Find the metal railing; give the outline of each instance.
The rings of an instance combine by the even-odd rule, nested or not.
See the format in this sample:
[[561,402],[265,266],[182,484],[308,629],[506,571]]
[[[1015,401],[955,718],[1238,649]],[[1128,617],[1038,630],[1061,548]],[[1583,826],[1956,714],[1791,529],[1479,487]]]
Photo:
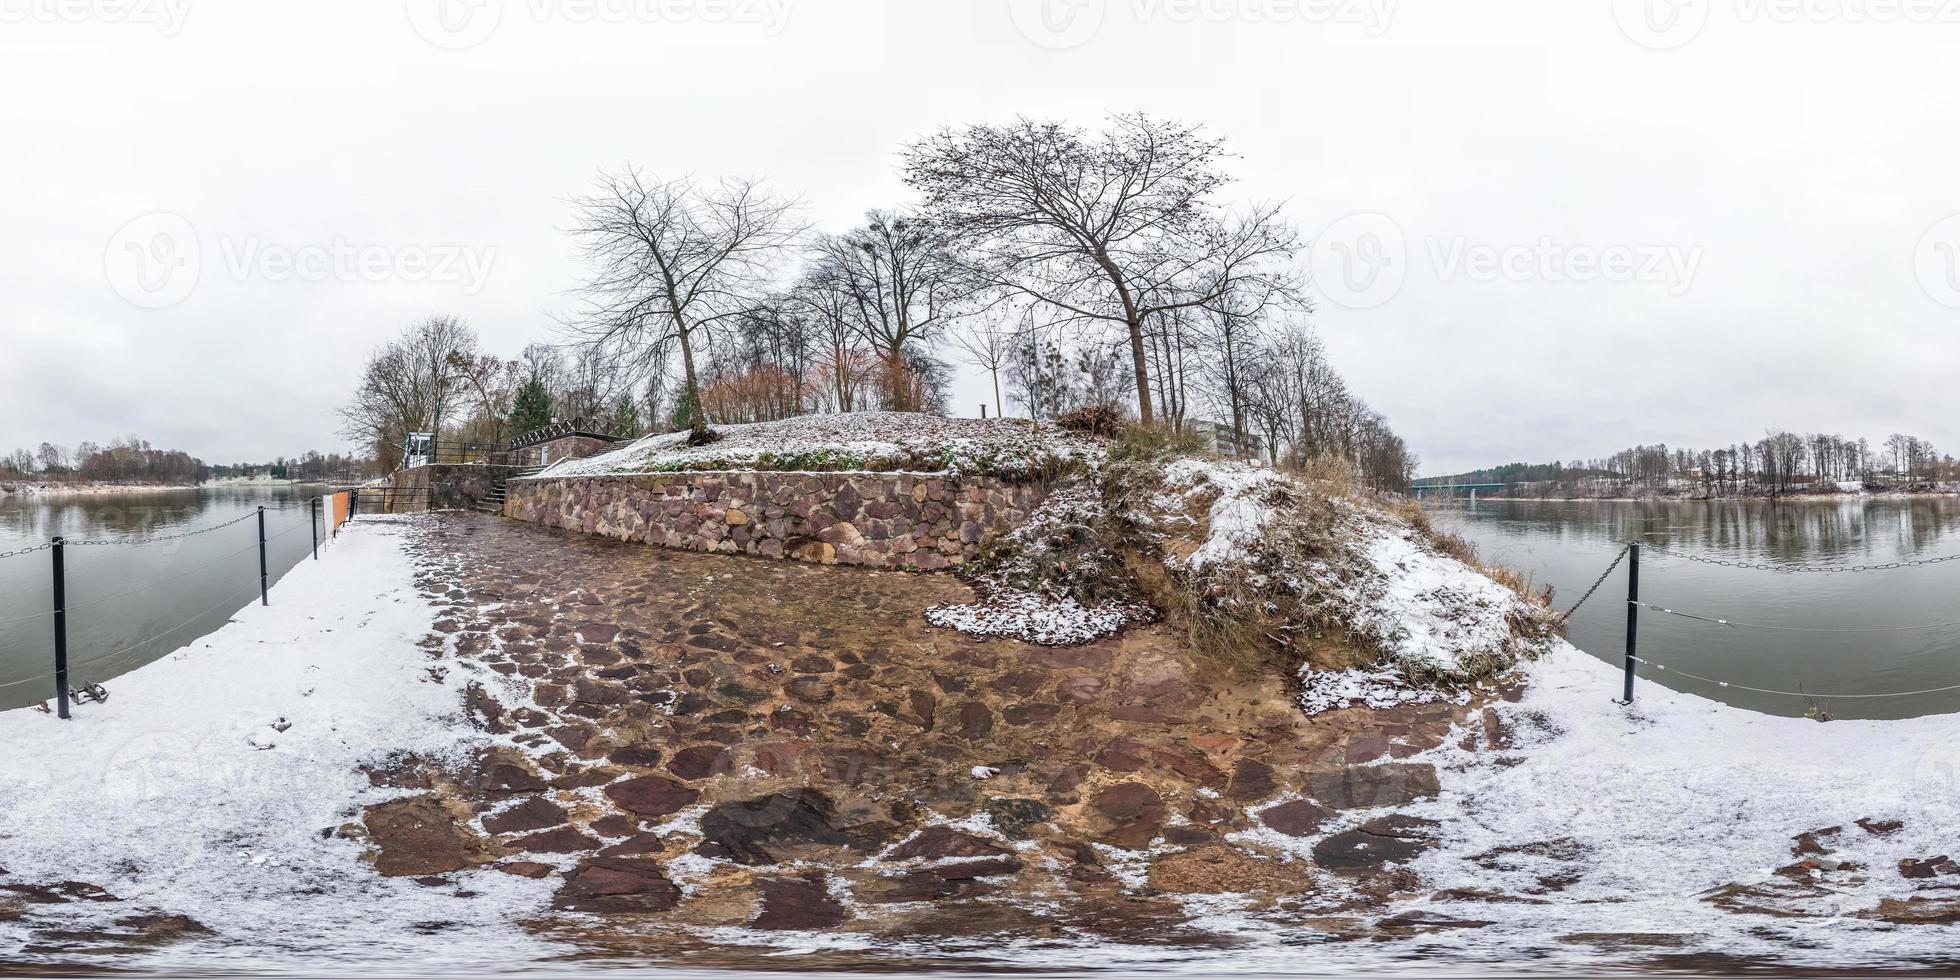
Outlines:
[[[301,530],[297,524],[269,535],[266,522],[267,511],[306,509],[312,538],[311,555],[317,562],[322,537],[337,532],[337,525],[329,527],[332,517],[323,513],[323,506],[334,494],[269,508],[265,506],[223,523],[180,533],[116,539],[82,539],[57,536],[44,543],[0,554],[0,559],[21,559],[47,552],[53,593],[50,610],[0,622],[2,626],[49,618],[52,628],[52,671],[0,682],[0,690],[52,680],[60,719],[71,718],[71,701],[77,698],[69,683],[71,669],[104,664],[143,649],[158,640],[189,627],[226,604],[247,596],[253,587],[259,592],[262,605],[269,605],[270,577],[267,544]],[[70,663],[69,613],[143,593],[232,560],[255,549],[259,552],[257,582],[234,590],[186,620],[116,650],[75,663]],[[252,521],[254,542],[189,569],[172,569],[170,577],[75,604],[68,601],[68,556],[70,549],[138,547],[214,534]],[[351,499],[347,519],[353,518],[357,497]]]
[[1640,600],[1640,571],[1642,550],[1701,564],[1784,574],[1849,574],[1929,567],[1960,560],[1960,554],[1865,565],[1777,565],[1680,553],[1636,541],[1627,544],[1587,592],[1562,618],[1569,621],[1624,561],[1628,570],[1623,697],[1616,702],[1626,706],[1633,704],[1638,666],[1645,666],[1723,688],[1773,696],[1784,696],[1818,700],[1869,700],[1913,697],[1960,691],[1960,684],[1910,691],[1879,693],[1832,694],[1762,688],[1695,674],[1638,655],[1639,612],[1643,610],[1719,628],[1784,633],[1863,635],[1920,632],[1960,627],[1960,621],[1925,624],[1866,627],[1811,627],[1744,622],[1711,615],[1674,610]]

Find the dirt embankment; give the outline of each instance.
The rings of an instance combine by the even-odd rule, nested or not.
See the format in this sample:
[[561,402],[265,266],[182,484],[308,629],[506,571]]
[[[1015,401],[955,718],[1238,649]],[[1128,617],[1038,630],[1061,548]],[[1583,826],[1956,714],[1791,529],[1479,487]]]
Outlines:
[[1403,927],[1384,920],[1385,902],[1422,889],[1404,865],[1433,844],[1433,826],[1373,811],[1435,794],[1438,780],[1430,766],[1397,762],[1453,738],[1483,739],[1488,713],[1445,703],[1303,714],[1282,677],[1248,680],[1206,675],[1165,627],[1144,627],[1086,646],[1054,649],[930,628],[920,610],[972,597],[958,579],[680,553],[461,515],[432,516],[421,547],[427,554],[470,554],[460,582],[432,566],[423,585],[446,607],[426,648],[458,657],[469,715],[486,743],[467,767],[404,760],[373,778],[414,791],[342,830],[371,837],[380,871],[429,879],[482,865],[554,881],[557,910],[619,915],[622,934],[682,925],[817,928],[885,934],[1075,933],[1173,937],[1193,919],[1180,897],[1248,892],[1247,912],[1362,935]]

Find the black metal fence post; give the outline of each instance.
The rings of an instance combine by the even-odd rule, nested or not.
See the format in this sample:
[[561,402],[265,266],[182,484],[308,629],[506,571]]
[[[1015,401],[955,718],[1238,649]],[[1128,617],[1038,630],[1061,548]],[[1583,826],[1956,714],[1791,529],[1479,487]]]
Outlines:
[[313,560],[318,561],[318,548],[320,528],[320,522],[319,518],[321,497],[316,496],[309,502],[309,513],[310,529],[312,537],[312,554]]
[[265,507],[259,505],[257,515],[259,560],[260,572],[262,606],[269,605],[268,590],[268,570],[266,550],[265,513]]
[[1624,671],[1624,697],[1621,704],[1632,705],[1634,698],[1634,686],[1636,674],[1637,615],[1639,608],[1639,569],[1641,545],[1636,542],[1629,546],[1629,577]]
[[61,537],[56,537],[52,539],[53,621],[55,636],[55,680],[57,688],[58,718],[70,719],[67,646],[67,630],[65,606],[65,540]]

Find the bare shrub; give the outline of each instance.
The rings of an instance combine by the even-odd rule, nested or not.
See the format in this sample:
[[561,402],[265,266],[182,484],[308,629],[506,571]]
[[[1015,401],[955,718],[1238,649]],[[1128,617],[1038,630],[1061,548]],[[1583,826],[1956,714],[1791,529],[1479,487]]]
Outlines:
[[1082,406],[1062,415],[1056,421],[1056,425],[1064,430],[1075,431],[1105,438],[1114,438],[1125,428],[1125,417],[1121,408],[1109,402]]

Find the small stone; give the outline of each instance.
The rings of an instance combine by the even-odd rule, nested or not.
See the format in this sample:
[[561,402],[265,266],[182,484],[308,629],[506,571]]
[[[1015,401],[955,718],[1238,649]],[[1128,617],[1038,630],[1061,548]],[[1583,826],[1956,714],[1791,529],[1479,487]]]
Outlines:
[[1340,810],[1399,806],[1436,796],[1441,789],[1434,767],[1426,764],[1392,763],[1374,766],[1357,766],[1307,773],[1305,793],[1323,804]]
[[1092,806],[1106,821],[1106,829],[1096,838],[1104,843],[1130,850],[1144,850],[1158,835],[1165,808],[1161,797],[1150,787],[1141,783],[1127,782],[1104,788],[1093,797]]
[[617,806],[641,816],[666,816],[692,805],[699,797],[699,792],[668,778],[656,775],[650,775],[611,784],[605,787],[604,792]]
[[917,858],[938,859],[958,857],[965,858],[1003,856],[1011,854],[1010,850],[978,836],[956,831],[944,826],[926,828],[911,839],[901,844],[888,855],[887,860],[899,861]]
[[696,780],[726,773],[733,768],[733,752],[729,747],[718,745],[702,745],[687,748],[677,752],[669,762],[667,767],[670,772],[683,779]]
[[553,900],[553,907],[560,910],[606,914],[659,912],[673,908],[679,901],[682,893],[664,874],[660,866],[651,860],[632,858],[595,858],[586,860],[571,872]]
[[553,870],[551,865],[535,862],[524,862],[520,861],[497,865],[495,869],[504,873],[519,877],[531,879],[539,879],[549,876]]
[[541,797],[530,797],[520,803],[482,819],[483,827],[487,832],[498,835],[536,831],[564,823],[567,818],[566,810]]
[[1333,811],[1308,801],[1300,800],[1281,804],[1260,812],[1258,816],[1266,826],[1280,833],[1295,837],[1309,837],[1318,833],[1325,822],[1335,815]]
[[1035,826],[1053,819],[1055,815],[1054,809],[1038,800],[995,797],[986,801],[984,807],[994,827],[1010,840],[1026,840],[1031,838],[1030,830]]
[[786,690],[790,695],[806,703],[821,704],[833,700],[835,696],[835,688],[827,681],[817,676],[803,676],[795,679],[787,685]]
[[514,851],[537,853],[575,853],[590,850],[598,846],[599,842],[581,833],[574,828],[567,826],[534,834],[514,840],[507,846]]
[[392,877],[416,877],[458,871],[473,864],[469,852],[471,841],[452,816],[434,796],[410,797],[368,807],[363,817],[368,837],[378,849],[374,862],[378,873]]
[[1439,844],[1433,835],[1438,826],[1435,822],[1394,814],[1365,824],[1354,830],[1332,835],[1314,846],[1313,853],[1315,862],[1326,869],[1344,873],[1359,873],[1383,870],[1387,864],[1405,864]]
[[1237,801],[1248,802],[1266,799],[1272,796],[1278,787],[1271,767],[1257,760],[1245,759],[1235,764],[1226,793],[1227,797]]
[[761,879],[758,883],[761,895],[761,913],[751,924],[752,928],[771,930],[814,930],[830,928],[844,923],[849,917],[844,907],[828,890],[826,876],[818,871],[799,876]]

